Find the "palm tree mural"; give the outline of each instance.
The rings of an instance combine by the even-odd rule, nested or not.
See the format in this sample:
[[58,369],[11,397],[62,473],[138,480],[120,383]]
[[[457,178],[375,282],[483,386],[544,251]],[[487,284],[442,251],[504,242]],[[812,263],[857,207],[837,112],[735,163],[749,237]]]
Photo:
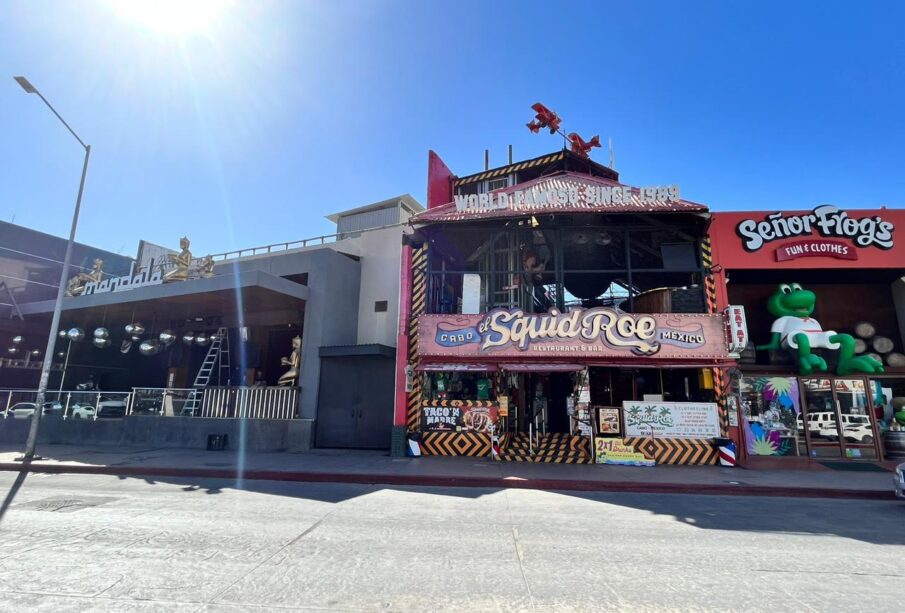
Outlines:
[[797,379],[790,377],[759,377],[754,380],[753,390],[760,395],[768,409],[764,410],[765,424],[745,420],[746,441],[748,453],[752,455],[786,455],[792,451],[792,439],[781,437],[781,430],[785,429],[793,432],[797,430],[797,422],[800,411],[800,398]]

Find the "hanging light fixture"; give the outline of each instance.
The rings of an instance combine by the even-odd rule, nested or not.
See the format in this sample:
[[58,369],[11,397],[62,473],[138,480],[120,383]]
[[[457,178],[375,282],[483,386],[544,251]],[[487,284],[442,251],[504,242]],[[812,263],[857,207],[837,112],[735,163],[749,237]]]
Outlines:
[[152,339],[150,340],[146,340],[141,343],[139,347],[139,351],[142,355],[147,356],[151,356],[156,354],[160,352],[162,348],[161,343],[156,340]]
[[195,336],[194,332],[186,332],[182,337],[183,344],[190,345],[194,342],[195,338]]
[[94,346],[100,349],[103,349],[111,345],[111,341],[107,338],[99,338],[95,337],[93,341]]
[[210,342],[210,338],[204,333],[200,333],[195,336],[195,344],[199,346],[206,346]]
[[11,355],[13,355],[17,353],[18,352],[18,348],[16,346],[12,346],[8,348],[7,352]]
[[69,340],[75,342],[79,342],[84,339],[85,335],[84,331],[80,328],[74,327],[67,331],[67,336]]
[[12,342],[14,345],[18,345],[22,343],[24,339],[21,335],[16,335],[18,336],[13,337]]
[[64,340],[68,338],[68,331],[64,329],[58,332],[58,336],[59,338]]
[[132,325],[131,335],[136,336],[140,336],[145,333],[146,330],[144,325],[135,321]]
[[158,337],[159,341],[166,346],[170,346],[177,338],[173,331],[168,329],[161,332]]
[[42,352],[38,349],[35,349],[30,352],[30,353],[32,357],[36,357],[40,355],[41,353]]
[[99,327],[95,329],[93,334],[95,339],[105,339],[109,338],[109,330],[103,327]]

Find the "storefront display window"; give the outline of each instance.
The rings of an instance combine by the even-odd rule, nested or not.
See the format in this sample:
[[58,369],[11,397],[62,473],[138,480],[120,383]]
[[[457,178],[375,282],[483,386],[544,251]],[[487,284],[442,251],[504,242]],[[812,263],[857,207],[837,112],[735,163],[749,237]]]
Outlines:
[[876,459],[874,440],[874,433],[869,414],[868,400],[866,390],[865,379],[835,379],[834,386],[838,405],[840,422],[839,426],[843,440],[846,457]]
[[750,455],[773,456],[801,455],[806,454],[805,440],[801,431],[802,427],[799,386],[796,377],[768,377],[745,377],[740,382],[740,387],[747,451]]

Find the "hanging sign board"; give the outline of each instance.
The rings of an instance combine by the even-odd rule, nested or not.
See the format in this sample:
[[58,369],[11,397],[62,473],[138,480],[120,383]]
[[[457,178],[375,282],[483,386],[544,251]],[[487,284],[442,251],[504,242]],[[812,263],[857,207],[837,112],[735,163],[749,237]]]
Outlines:
[[626,437],[641,437],[703,439],[716,438],[720,436],[718,413],[718,405],[713,403],[623,401],[623,408]]
[[736,355],[742,352],[748,344],[748,334],[746,318],[744,306],[740,305],[730,305],[725,311],[726,320],[728,328],[728,332],[727,336],[729,344],[729,353]]

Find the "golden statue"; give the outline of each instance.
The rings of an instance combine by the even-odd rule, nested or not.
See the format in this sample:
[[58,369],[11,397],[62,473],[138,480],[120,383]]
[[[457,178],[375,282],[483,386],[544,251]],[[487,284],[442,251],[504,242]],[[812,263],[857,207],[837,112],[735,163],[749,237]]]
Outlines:
[[67,282],[66,296],[77,296],[82,295],[88,283],[98,283],[102,280],[103,272],[101,269],[103,265],[103,261],[95,258],[91,272],[86,272],[79,273]]
[[189,278],[189,271],[192,259],[192,255],[189,250],[190,240],[185,236],[180,239],[180,253],[176,254],[168,254],[167,259],[168,263],[174,267],[163,273],[163,282],[184,281]]
[[297,336],[292,339],[292,351],[290,357],[281,357],[281,364],[291,368],[280,377],[277,384],[281,386],[290,386],[294,385],[299,376],[301,361],[301,357],[300,353],[301,347],[301,337]]
[[212,255],[205,255],[199,262],[197,270],[198,277],[207,278],[214,276],[214,261]]

